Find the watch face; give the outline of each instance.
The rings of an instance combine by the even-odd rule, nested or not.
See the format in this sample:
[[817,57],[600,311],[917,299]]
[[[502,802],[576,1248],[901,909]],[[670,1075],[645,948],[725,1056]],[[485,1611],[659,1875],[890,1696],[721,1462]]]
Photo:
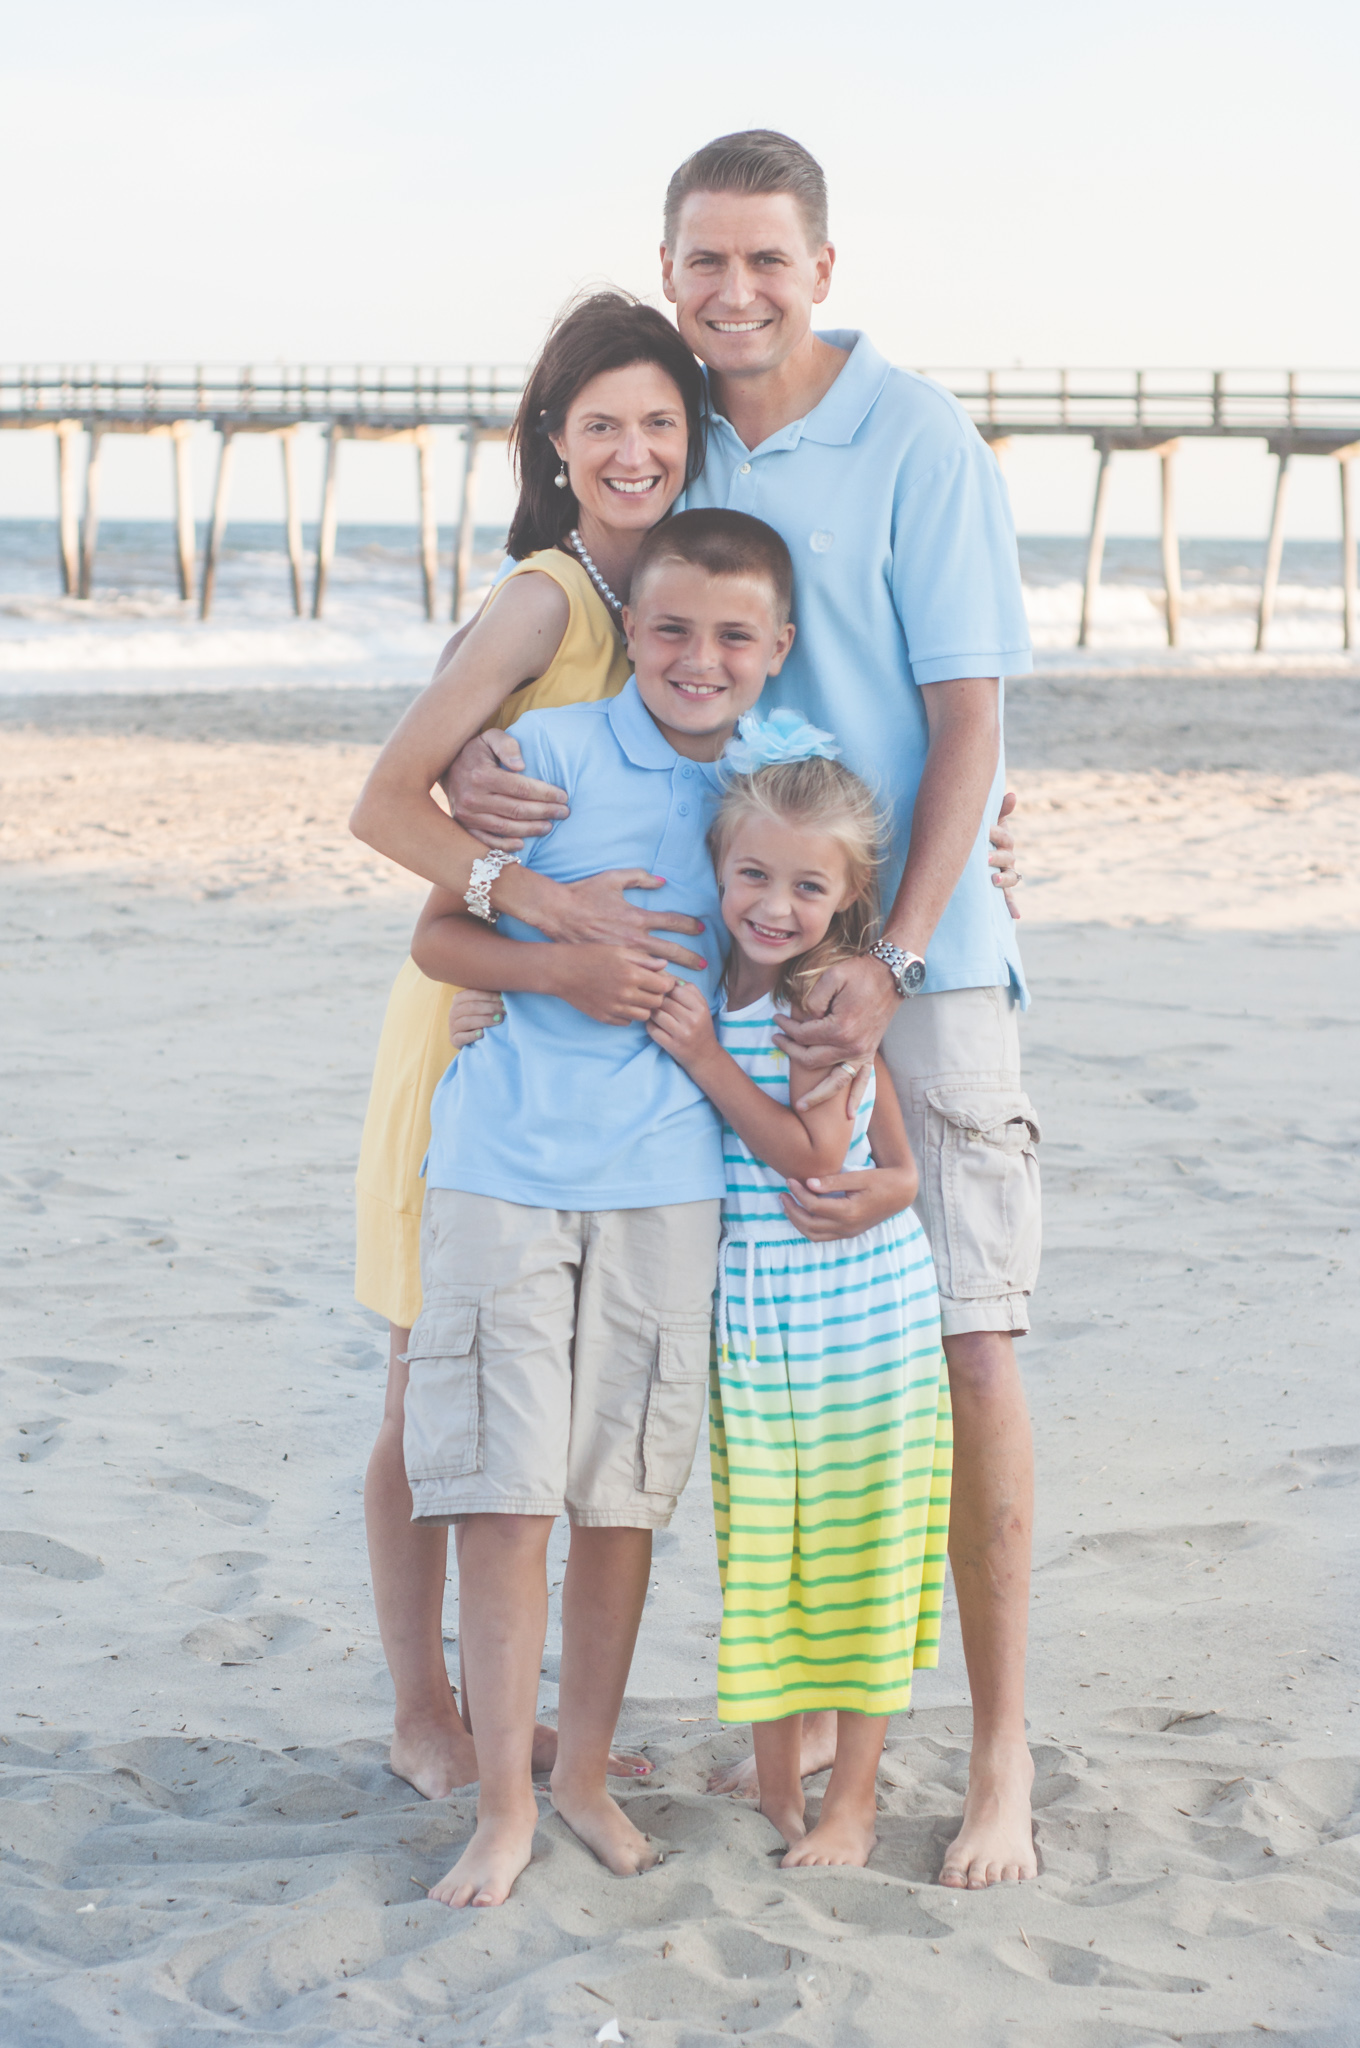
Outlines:
[[905,990],[912,995],[918,992],[923,985],[926,975],[925,963],[918,959],[912,961],[903,968],[900,979]]

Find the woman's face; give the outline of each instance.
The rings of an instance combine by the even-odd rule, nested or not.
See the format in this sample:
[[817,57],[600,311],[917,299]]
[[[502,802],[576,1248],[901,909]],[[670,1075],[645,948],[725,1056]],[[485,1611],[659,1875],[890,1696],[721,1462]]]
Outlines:
[[565,463],[583,518],[610,528],[634,532],[648,529],[657,523],[683,489],[688,448],[688,427],[682,395],[674,381],[655,363],[641,362],[599,374],[582,387],[569,408],[561,433],[551,436],[554,448]]

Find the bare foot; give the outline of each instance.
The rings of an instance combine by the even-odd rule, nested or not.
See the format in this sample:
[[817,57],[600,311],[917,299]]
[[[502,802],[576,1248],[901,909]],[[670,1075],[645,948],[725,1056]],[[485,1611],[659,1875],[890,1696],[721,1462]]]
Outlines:
[[554,1786],[552,1793],[554,1808],[577,1836],[612,1873],[619,1875],[635,1875],[656,1865],[662,1855],[630,1821],[610,1795],[602,1790],[580,1796],[559,1791]]
[[800,1797],[795,1803],[774,1799],[760,1802],[760,1812],[777,1830],[790,1848],[802,1841],[807,1832],[804,1819],[803,1805]]
[[444,1799],[454,1789],[477,1780],[478,1770],[474,1743],[455,1712],[435,1719],[403,1719],[395,1731],[390,1750],[390,1767],[394,1775],[412,1785],[425,1799]]
[[[831,1767],[835,1762],[837,1721],[835,1712],[804,1714],[800,1756],[800,1775],[806,1778]],[[759,1791],[755,1759],[753,1755],[730,1764],[713,1768],[705,1789],[711,1794],[758,1799]]]
[[532,1803],[515,1816],[479,1821],[473,1836],[454,1866],[427,1895],[432,1899],[454,1908],[497,1906],[506,1900],[517,1877],[531,1860],[533,1835],[538,1816],[536,1805]]
[[1033,1760],[1026,1745],[1015,1745],[983,1755],[972,1753],[962,1827],[946,1853],[939,1882],[949,1888],[983,1889],[999,1882],[1024,1880],[1037,1876],[1030,1797],[1034,1776]]
[[780,1867],[787,1868],[811,1866],[864,1866],[877,1841],[871,1818],[847,1808],[827,1812],[825,1808],[816,1825],[791,1846]]

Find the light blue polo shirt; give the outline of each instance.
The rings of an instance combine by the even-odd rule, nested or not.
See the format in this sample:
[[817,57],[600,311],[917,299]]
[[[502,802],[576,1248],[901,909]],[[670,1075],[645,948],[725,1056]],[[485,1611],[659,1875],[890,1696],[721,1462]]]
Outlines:
[[[1032,665],[1008,495],[997,463],[959,403],[937,383],[890,366],[862,333],[843,329],[820,338],[851,353],[829,392],[811,412],[749,451],[724,416],[710,414],[706,466],[683,503],[740,510],[765,520],[783,536],[794,558],[796,642],[781,673],[765,685],[761,711],[785,704],[840,739],[846,760],[878,793],[893,818],[892,852],[882,874],[884,908],[890,906],[900,881],[929,734],[918,685],[960,678],[1016,676]],[[928,947],[926,991],[1014,983],[1022,1002],[1028,1002],[1013,921],[989,876],[987,832],[1005,790],[1002,758],[973,853]]]
[[[505,1022],[462,1051],[443,1076],[433,1097],[426,1183],[537,1207],[586,1210],[656,1206],[722,1197],[725,1185],[718,1116],[700,1089],[640,1025],[598,1024],[558,997],[509,992]],[[704,839],[720,790],[716,766],[682,759],[663,738],[631,680],[613,700],[530,712],[509,728],[522,748],[527,772],[565,789],[571,809],[545,837],[526,842],[521,860],[557,880],[570,883],[612,868],[642,868],[665,878],[664,889],[632,892],[629,900],[657,910],[684,910],[704,919],[705,934],[682,942],[708,960],[703,975],[675,967],[714,1003],[724,956],[717,885]],[[505,915],[498,926],[506,936],[543,944],[537,930]]]

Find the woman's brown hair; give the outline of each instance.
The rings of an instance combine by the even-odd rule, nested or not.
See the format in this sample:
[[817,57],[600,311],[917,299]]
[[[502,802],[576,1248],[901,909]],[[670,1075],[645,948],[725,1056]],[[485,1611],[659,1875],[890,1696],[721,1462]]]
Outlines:
[[620,290],[594,292],[559,315],[530,374],[510,436],[519,496],[507,539],[507,551],[515,560],[560,544],[580,519],[575,492],[555,485],[561,462],[548,436],[561,432],[571,405],[584,386],[599,374],[651,362],[673,380],[683,400],[688,428],[687,487],[698,476],[704,457],[704,385],[696,359],[668,320],[659,312]]

